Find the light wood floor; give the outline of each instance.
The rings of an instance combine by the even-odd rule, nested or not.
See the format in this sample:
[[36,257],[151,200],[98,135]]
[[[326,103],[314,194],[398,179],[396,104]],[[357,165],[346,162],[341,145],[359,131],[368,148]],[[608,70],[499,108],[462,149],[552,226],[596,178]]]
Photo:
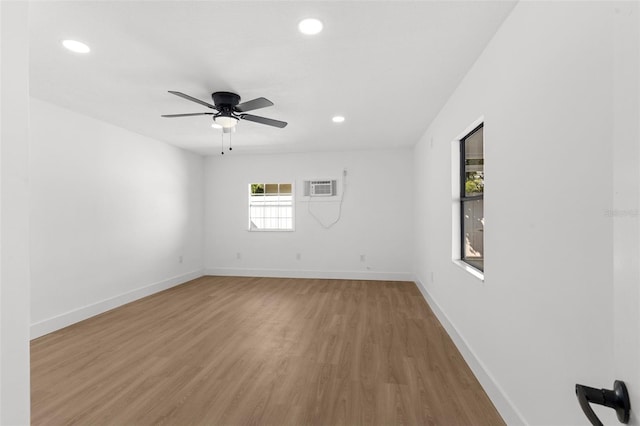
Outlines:
[[377,425],[500,425],[504,423],[413,283],[366,281],[220,277],[204,277],[119,308],[32,341],[31,350],[32,394],[32,421],[34,425],[80,424],[85,425]]

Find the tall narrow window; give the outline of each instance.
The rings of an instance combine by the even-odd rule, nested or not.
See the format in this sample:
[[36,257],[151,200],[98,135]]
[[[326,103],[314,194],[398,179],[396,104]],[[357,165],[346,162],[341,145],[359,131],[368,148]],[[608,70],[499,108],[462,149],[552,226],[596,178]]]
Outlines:
[[484,162],[483,139],[483,123],[460,140],[460,216],[461,232],[461,260],[479,270],[484,272]]
[[249,185],[249,231],[293,231],[294,227],[293,208],[293,195],[291,183],[254,183]]

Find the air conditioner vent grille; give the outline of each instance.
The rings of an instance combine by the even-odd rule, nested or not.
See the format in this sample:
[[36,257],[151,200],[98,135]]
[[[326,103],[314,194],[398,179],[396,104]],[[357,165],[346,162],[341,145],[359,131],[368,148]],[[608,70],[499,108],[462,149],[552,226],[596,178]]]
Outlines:
[[318,196],[326,197],[329,196],[335,196],[336,194],[337,180],[312,180],[310,181],[304,181],[304,195],[313,197]]

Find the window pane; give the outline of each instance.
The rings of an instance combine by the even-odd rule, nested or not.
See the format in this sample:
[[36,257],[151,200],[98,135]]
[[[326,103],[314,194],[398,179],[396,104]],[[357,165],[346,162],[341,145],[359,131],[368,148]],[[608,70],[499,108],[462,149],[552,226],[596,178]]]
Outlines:
[[465,138],[464,143],[465,156],[464,160],[465,166],[465,196],[481,195],[484,190],[484,169],[483,146],[483,128],[481,127],[473,133]]
[[292,190],[292,185],[290,184],[280,184],[279,186],[279,190],[280,194],[291,194]]
[[278,192],[278,184],[265,184],[265,192],[268,194],[277,194]]
[[484,270],[484,244],[483,239],[484,223],[483,200],[462,201],[463,215],[463,261],[473,266],[482,271]]
[[264,184],[251,184],[251,193],[254,194],[260,194],[264,193]]

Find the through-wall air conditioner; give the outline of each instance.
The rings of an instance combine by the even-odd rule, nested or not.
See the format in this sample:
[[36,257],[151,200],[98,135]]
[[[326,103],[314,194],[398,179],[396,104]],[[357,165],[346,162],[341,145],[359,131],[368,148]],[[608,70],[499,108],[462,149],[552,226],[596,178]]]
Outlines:
[[312,197],[323,196],[336,196],[336,180],[312,180],[310,181],[304,181],[304,195]]

